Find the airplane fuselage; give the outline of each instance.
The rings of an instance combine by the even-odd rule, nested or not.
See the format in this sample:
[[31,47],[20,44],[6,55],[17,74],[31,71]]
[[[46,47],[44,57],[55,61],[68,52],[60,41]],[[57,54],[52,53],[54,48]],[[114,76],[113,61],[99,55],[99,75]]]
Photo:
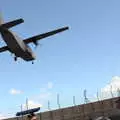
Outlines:
[[25,41],[23,41],[14,33],[10,30],[6,28],[2,27],[0,27],[0,29],[1,35],[8,47],[10,52],[14,54],[15,54],[16,57],[20,57],[27,61],[35,60],[35,56],[30,47],[23,42]]

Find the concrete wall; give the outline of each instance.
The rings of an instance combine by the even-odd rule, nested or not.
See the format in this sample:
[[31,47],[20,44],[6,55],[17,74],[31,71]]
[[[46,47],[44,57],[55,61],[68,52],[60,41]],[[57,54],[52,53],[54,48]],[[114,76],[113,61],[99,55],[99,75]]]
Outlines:
[[[116,100],[120,99],[118,98],[111,98],[113,99],[109,99],[101,101],[94,102],[92,103],[79,105],[66,108],[62,109],[52,110],[54,111],[49,111],[41,113],[39,113],[37,114],[38,120],[89,120],[91,118],[93,119],[103,115],[106,116],[111,117],[111,119],[114,119],[116,115],[118,117],[115,120],[118,118],[120,119],[120,111],[117,107],[116,109]],[[5,119],[8,120],[22,120],[22,119],[20,116],[19,118],[15,118]],[[24,120],[26,120],[26,117],[24,117]]]

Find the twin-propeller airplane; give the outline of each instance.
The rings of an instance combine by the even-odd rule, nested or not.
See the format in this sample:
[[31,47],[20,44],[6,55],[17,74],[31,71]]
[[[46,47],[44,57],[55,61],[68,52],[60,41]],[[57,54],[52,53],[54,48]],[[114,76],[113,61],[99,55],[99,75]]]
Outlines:
[[40,40],[47,37],[51,36],[60,32],[62,32],[68,29],[68,27],[65,27],[58,29],[48,32],[41,34],[25,39],[21,40],[17,35],[10,30],[10,28],[24,22],[24,20],[22,19],[18,19],[10,22],[4,23],[5,22],[1,19],[3,18],[0,18],[0,32],[3,39],[7,45],[0,48],[0,52],[3,52],[8,51],[12,53],[13,55],[14,53],[14,59],[16,62],[18,57],[19,57],[26,61],[32,61],[33,64],[33,62],[36,58],[34,53],[30,47],[30,46],[27,45],[30,43],[34,43],[37,47],[38,43],[38,40]]

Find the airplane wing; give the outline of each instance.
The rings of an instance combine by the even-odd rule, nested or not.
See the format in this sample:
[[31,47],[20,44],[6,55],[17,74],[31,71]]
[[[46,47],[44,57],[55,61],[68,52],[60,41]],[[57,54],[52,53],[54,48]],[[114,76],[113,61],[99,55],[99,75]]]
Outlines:
[[64,27],[56,30],[55,30],[45,33],[31,37],[27,39],[23,40],[26,44],[28,44],[32,42],[37,45],[37,41],[44,38],[51,36],[60,32],[62,32],[70,28],[66,27]]
[[5,46],[0,48],[0,52],[4,52],[10,49],[6,46]]

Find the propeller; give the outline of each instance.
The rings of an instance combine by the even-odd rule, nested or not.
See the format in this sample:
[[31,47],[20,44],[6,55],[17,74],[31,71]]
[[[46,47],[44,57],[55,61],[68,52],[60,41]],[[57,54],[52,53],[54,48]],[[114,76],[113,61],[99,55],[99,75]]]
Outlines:
[[35,47],[36,50],[39,44],[41,46],[43,45],[41,44],[37,41],[32,42],[34,43]]

